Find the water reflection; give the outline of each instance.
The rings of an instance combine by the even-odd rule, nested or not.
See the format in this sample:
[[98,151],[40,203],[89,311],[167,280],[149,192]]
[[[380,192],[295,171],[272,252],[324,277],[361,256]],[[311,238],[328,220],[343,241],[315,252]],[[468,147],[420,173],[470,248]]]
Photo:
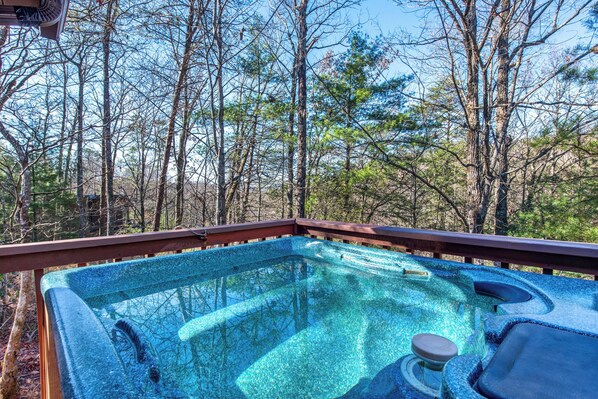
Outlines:
[[[197,276],[179,281],[87,299],[109,332],[117,320],[126,318],[136,325],[156,353],[161,371],[162,396],[214,398],[261,398],[307,396],[328,398],[342,395],[364,377],[372,377],[382,369],[410,351],[410,338],[421,331],[441,334],[456,342],[461,352],[478,350],[475,332],[480,316],[492,307],[455,279],[433,277],[429,279],[390,278],[352,269],[344,265],[323,264],[298,257],[289,257],[275,262],[255,264],[230,275]],[[124,359],[138,379],[145,381],[144,370],[130,360]],[[123,349],[121,357],[132,357]]]

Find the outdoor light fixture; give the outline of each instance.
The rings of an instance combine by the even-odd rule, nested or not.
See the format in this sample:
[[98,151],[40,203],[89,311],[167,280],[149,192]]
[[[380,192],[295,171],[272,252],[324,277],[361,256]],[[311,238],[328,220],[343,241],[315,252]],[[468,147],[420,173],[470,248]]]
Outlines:
[[39,27],[41,36],[49,39],[58,40],[64,24],[68,7],[68,0],[0,0],[0,25],[11,26],[34,26]]

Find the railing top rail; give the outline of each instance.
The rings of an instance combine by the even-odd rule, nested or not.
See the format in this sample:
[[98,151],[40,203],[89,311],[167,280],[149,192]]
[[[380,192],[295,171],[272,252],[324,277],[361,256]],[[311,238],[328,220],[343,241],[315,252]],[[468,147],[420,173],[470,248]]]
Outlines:
[[66,250],[81,249],[104,246],[119,245],[131,243],[136,243],[195,237],[200,233],[204,233],[208,235],[217,234],[223,234],[234,232],[252,230],[271,227],[286,226],[291,226],[295,224],[295,219],[289,219],[285,220],[279,220],[206,227],[188,228],[164,231],[139,233],[98,237],[92,237],[76,239],[70,239],[19,244],[0,245],[0,259],[4,256],[20,255],[36,253],[48,253]]
[[[145,233],[10,245],[0,246],[0,273],[28,270],[111,259],[123,258],[202,247],[290,234],[316,234],[344,240],[353,240],[371,244],[400,246],[416,250],[497,261],[516,264],[537,266],[598,275],[598,244],[522,238],[416,229],[305,219],[287,219],[270,221]],[[205,240],[197,235],[207,235]]]
[[301,227],[310,227],[322,229],[334,230],[387,237],[397,237],[415,240],[483,247],[546,253],[551,254],[583,256],[598,259],[598,244],[526,238],[467,233],[393,227],[368,224],[361,224],[305,219],[296,219],[297,225]]
[[203,247],[277,236],[294,234],[296,225],[294,219],[217,226],[156,232],[65,240],[0,246],[0,273],[42,269],[48,267],[124,258]]

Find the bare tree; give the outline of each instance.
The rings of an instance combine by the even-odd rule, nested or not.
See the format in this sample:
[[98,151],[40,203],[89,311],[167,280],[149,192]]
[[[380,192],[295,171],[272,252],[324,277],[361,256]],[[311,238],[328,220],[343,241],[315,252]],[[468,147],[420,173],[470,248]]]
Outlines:
[[296,16],[299,29],[298,29],[296,66],[297,70],[297,85],[298,89],[297,104],[297,181],[296,185],[297,191],[297,205],[296,216],[300,218],[305,217],[306,194],[307,154],[307,63],[308,48],[307,41],[308,29],[307,22],[308,0],[301,0],[297,7]]
[[217,160],[217,188],[216,223],[219,225],[227,223],[226,199],[225,142],[224,103],[224,73],[223,69],[225,60],[224,55],[223,18],[227,0],[214,0],[213,17],[212,23],[213,31],[213,35],[216,47],[216,54],[215,58],[216,66],[216,71],[215,82],[217,94],[217,111],[216,122],[214,125],[214,145],[216,146]]
[[201,5],[194,0],[190,0],[188,10],[184,45],[181,56],[181,60],[178,66],[178,77],[175,85],[170,115],[168,122],[168,126],[164,151],[164,156],[157,189],[156,204],[153,223],[153,230],[158,231],[161,225],[162,211],[165,195],[168,170],[177,124],[176,125],[182,93],[187,82],[187,76],[189,72],[191,60],[196,47],[194,44],[195,38],[198,28],[198,20],[203,12]]
[[[18,181],[19,191],[14,214],[15,220],[19,226],[20,234],[19,242],[28,242],[31,238],[30,206],[32,197],[32,165],[35,159],[31,160],[31,151],[28,140],[20,141],[9,129],[4,122],[6,113],[4,109],[11,98],[26,88],[27,82],[41,70],[46,64],[43,53],[36,52],[32,49],[35,38],[21,30],[12,34],[8,27],[0,27],[0,113],[3,117],[0,122],[0,134],[9,144],[15,152],[20,171]],[[7,399],[18,398],[17,378],[18,376],[17,357],[19,353],[27,309],[32,297],[33,277],[31,271],[21,272],[18,302],[15,309],[12,327],[5,351],[0,380],[0,396]],[[30,56],[20,56],[23,52]]]
[[[297,129],[296,149],[297,153],[296,180],[294,186],[290,181],[288,195],[296,195],[295,208],[295,217],[305,217],[305,209],[307,197],[307,143],[308,117],[307,113],[308,59],[311,50],[333,45],[333,43],[320,43],[323,38],[343,31],[343,23],[340,19],[341,13],[358,4],[360,0],[294,0],[290,3],[284,3],[288,16],[293,23],[286,26],[294,34],[289,34],[293,53],[291,72],[291,111],[289,115],[289,123],[290,147],[288,151],[288,177],[292,179],[294,156],[293,152],[295,144],[293,126],[296,112]],[[292,42],[292,37],[296,33],[296,46]],[[342,41],[343,37],[334,37],[338,41]],[[293,205],[292,199],[287,201],[289,205]],[[295,88],[297,101],[295,111]],[[293,214],[289,210],[289,215]]]
[[[462,4],[453,1],[434,0],[415,3],[429,8],[436,18],[438,31],[433,33],[437,36],[435,51],[443,52],[447,71],[465,118],[467,156],[464,164],[467,170],[467,222],[469,231],[479,233],[483,231],[492,200],[493,189],[496,191],[495,230],[496,234],[505,234],[508,226],[509,149],[514,138],[508,131],[512,127],[511,118],[515,110],[528,101],[548,82],[570,66],[574,65],[592,53],[591,46],[573,57],[569,57],[554,69],[538,75],[522,68],[536,68],[546,54],[541,53],[546,43],[559,32],[579,20],[580,16],[589,8],[591,1],[576,2],[551,0],[540,4],[532,0],[498,0],[488,3],[472,0],[466,1]],[[437,57],[433,67],[438,72],[439,63]],[[425,46],[430,43],[426,35]]]

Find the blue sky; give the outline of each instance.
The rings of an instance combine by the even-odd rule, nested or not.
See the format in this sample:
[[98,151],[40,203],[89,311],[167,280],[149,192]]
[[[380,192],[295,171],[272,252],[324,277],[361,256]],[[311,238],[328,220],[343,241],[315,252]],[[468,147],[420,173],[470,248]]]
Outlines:
[[[360,5],[349,10],[345,14],[350,24],[355,26],[360,25],[359,30],[373,38],[382,35],[386,37],[400,31],[408,31],[412,33],[419,32],[420,21],[415,13],[405,6],[398,6],[396,2],[392,0],[363,0]],[[312,51],[309,56],[312,62],[319,60],[325,52],[332,51],[339,54],[345,50],[342,46],[334,46]],[[388,73],[391,75],[410,72],[395,61],[390,67]],[[339,31],[339,37],[329,38],[320,43],[324,45],[342,40],[342,33]]]
[[[421,20],[412,6],[403,5],[399,6],[395,0],[363,0],[359,6],[347,12],[349,19],[354,23],[361,22],[361,31],[371,36],[372,38],[380,35],[387,37],[393,34],[406,31],[413,34],[420,32]],[[400,63],[395,61],[391,64],[387,73],[389,77],[397,74],[410,73],[410,70],[406,68]]]
[[353,20],[368,21],[364,27],[364,31],[374,36],[381,33],[386,35],[400,29],[411,31],[416,31],[419,23],[414,12],[410,12],[408,7],[404,6],[398,6],[396,2],[391,0],[364,0],[359,7],[349,13],[354,16]]
[[[418,15],[417,8],[413,5],[403,4],[399,6],[396,1],[390,0],[363,0],[359,7],[348,12],[350,18],[355,21],[369,22],[362,29],[373,36],[380,33],[388,34],[401,29],[416,33],[419,31],[421,15]],[[561,40],[568,40],[588,35],[588,31],[583,25],[581,21],[588,17],[586,11],[577,22],[569,26],[559,35]]]
[[[361,22],[361,31],[373,37],[381,34],[387,37],[394,33],[407,32],[416,36],[421,32],[423,21],[423,13],[416,6],[405,1],[399,6],[395,0],[363,0],[360,5],[347,12],[347,17],[354,23]],[[588,18],[588,11],[584,11],[574,22],[552,37],[544,49],[572,48],[579,44],[585,45],[594,44],[598,39],[584,26],[583,21]],[[399,62],[394,62],[389,69],[388,75],[412,72]],[[566,12],[560,17],[561,21],[565,20]],[[570,7],[576,3],[569,3]]]

